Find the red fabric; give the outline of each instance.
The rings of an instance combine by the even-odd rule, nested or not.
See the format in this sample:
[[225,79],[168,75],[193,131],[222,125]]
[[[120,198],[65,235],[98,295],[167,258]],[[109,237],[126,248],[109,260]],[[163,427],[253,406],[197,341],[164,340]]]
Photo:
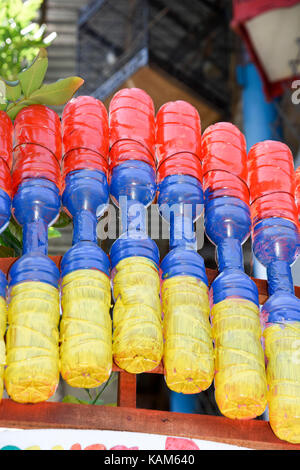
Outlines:
[[233,0],[233,14],[234,18],[233,20],[233,24],[244,22],[269,10],[280,8],[290,7],[300,3],[299,0]]
[[299,0],[233,0],[233,19],[231,24],[233,29],[241,36],[245,43],[251,59],[257,68],[262,80],[266,99],[270,101],[282,94],[286,86],[290,86],[293,80],[297,78],[296,76],[288,78],[287,79],[275,82],[270,82],[264,70],[264,68],[254,48],[250,37],[245,26],[245,22],[254,17],[273,9],[291,7],[299,3]]

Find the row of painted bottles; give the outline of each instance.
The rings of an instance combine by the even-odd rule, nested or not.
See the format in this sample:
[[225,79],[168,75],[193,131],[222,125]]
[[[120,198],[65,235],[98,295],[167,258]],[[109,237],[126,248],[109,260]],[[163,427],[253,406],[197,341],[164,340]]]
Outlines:
[[[297,352],[300,348],[300,309],[298,299],[294,296],[290,265],[296,257],[299,241],[292,154],[285,145],[277,142],[262,142],[253,147],[247,158],[245,138],[236,127],[228,123],[219,123],[207,128],[202,137],[199,114],[190,104],[183,102],[167,103],[155,114],[151,98],[143,90],[131,89],[118,92],[110,103],[109,118],[102,103],[90,97],[75,98],[64,109],[61,128],[58,116],[46,107],[34,105],[20,112],[15,122],[14,161],[12,171],[13,215],[23,227],[23,256],[12,267],[9,274],[10,293],[6,342],[6,368],[1,369],[9,396],[19,402],[36,402],[48,399],[58,386],[59,374],[72,386],[91,388],[105,382],[111,373],[112,359],[121,368],[133,374],[153,370],[163,358],[166,382],[170,389],[184,393],[197,393],[208,388],[214,379],[216,400],[221,412],[227,417],[241,419],[259,417],[269,403],[271,425],[278,437],[294,442],[300,442],[300,361]],[[64,207],[72,217],[74,226],[73,245],[61,262],[62,316],[59,329],[59,271],[47,255],[47,228],[59,214],[61,196]],[[268,362],[266,378],[257,286],[243,271],[242,245],[250,233],[252,225],[253,252],[267,268],[270,296],[263,309],[265,351]],[[113,245],[109,258],[97,244],[96,223],[108,205],[109,193],[120,209],[122,225],[121,235]],[[217,258],[220,273],[209,290],[203,260],[196,250],[196,238],[193,224],[202,212],[205,205],[205,227],[207,235],[217,248]],[[160,264],[158,247],[147,235],[146,211],[157,193],[160,215],[170,224],[170,251]],[[12,155],[12,128],[3,112],[2,119],[1,149],[7,174]],[[0,174],[1,227],[8,223],[10,213],[9,180]],[[5,331],[5,276],[2,290],[3,312],[0,333],[2,339]],[[113,326],[110,317],[110,273],[114,297]]]

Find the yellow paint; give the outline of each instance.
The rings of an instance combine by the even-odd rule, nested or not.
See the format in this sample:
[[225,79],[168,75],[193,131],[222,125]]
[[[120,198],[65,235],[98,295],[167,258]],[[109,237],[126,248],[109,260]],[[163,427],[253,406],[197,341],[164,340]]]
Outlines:
[[7,350],[7,367],[4,373],[6,389],[10,397],[14,400],[21,403],[35,403],[47,400],[55,393],[59,379],[59,360],[58,337],[59,309],[59,296],[58,289],[46,283],[27,281],[14,286],[11,291],[11,297],[8,309],[8,328],[6,340]]
[[90,388],[97,387],[107,381],[111,373],[112,367],[112,325],[109,311],[111,303],[110,279],[103,273],[96,270],[85,269],[73,271],[64,277],[62,285],[62,320],[60,325],[61,357],[61,373],[63,377],[71,387]]
[[50,450],[64,450],[64,449],[61,445],[57,445],[51,448],[53,449]]
[[164,348],[164,363],[166,382],[169,388],[176,392],[189,394],[198,393],[208,388],[212,383],[214,372],[214,357],[211,327],[209,320],[209,312],[208,289],[204,283],[192,276],[175,276],[164,281],[162,287],[162,296],[164,319],[163,323],[165,343]]
[[261,415],[265,410],[267,402],[267,392],[264,355],[261,343],[261,330],[258,307],[253,303],[247,300],[230,298],[215,304],[212,310],[213,337],[215,345],[215,393],[216,401],[221,412],[229,418],[248,419]]
[[40,446],[34,445],[35,446],[31,446],[25,449],[26,450],[32,451],[33,450],[41,450]]
[[160,363],[163,351],[162,323],[161,314],[161,305],[159,296],[160,284],[158,272],[155,266],[149,259],[142,257],[130,257],[122,260],[117,264],[113,284],[114,296],[116,300],[113,313],[113,350],[114,360],[120,368],[132,373],[140,373],[152,370]]
[[266,355],[268,360],[267,373],[268,388],[269,420],[272,428],[277,437],[292,443],[300,443],[300,321],[283,325],[273,325],[265,329],[264,334],[265,339]]

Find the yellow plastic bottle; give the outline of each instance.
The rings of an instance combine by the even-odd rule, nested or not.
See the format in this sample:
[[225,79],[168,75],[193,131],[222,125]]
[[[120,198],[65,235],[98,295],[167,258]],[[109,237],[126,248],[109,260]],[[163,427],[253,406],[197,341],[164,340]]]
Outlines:
[[115,301],[113,313],[113,354],[114,360],[119,367],[131,373],[140,373],[152,370],[159,365],[163,352],[163,343],[161,309],[161,304],[159,296],[160,288],[160,282],[157,268],[151,260],[143,257],[133,256],[121,260],[117,265],[113,281],[113,290]]

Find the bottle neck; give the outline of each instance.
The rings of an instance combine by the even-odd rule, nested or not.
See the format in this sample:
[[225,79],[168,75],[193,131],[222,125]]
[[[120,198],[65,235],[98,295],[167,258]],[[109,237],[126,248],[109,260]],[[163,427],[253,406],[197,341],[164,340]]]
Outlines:
[[39,220],[24,224],[23,229],[23,255],[33,252],[38,252],[47,255],[48,251],[48,225],[43,219],[39,219]]
[[220,242],[217,246],[217,252],[218,262],[220,273],[226,269],[236,269],[243,270],[243,255],[241,243],[238,239],[230,238],[226,238]]
[[194,230],[194,226],[192,217],[187,217],[182,214],[174,214],[170,219],[170,250],[180,247],[186,249],[191,249],[197,251],[196,235]]
[[270,296],[275,293],[280,291],[288,292],[294,294],[294,288],[291,270],[290,264],[286,261],[276,260],[278,261],[273,261],[267,266],[268,286]]
[[134,233],[141,232],[147,234],[147,229],[146,225],[147,221],[147,213],[146,208],[141,202],[137,201],[131,201],[126,198],[120,198],[120,202],[119,204],[121,215],[121,233]]
[[97,242],[97,237],[96,233],[97,221],[96,215],[89,211],[84,209],[77,212],[76,213],[73,218],[73,245],[81,241],[88,241]]

